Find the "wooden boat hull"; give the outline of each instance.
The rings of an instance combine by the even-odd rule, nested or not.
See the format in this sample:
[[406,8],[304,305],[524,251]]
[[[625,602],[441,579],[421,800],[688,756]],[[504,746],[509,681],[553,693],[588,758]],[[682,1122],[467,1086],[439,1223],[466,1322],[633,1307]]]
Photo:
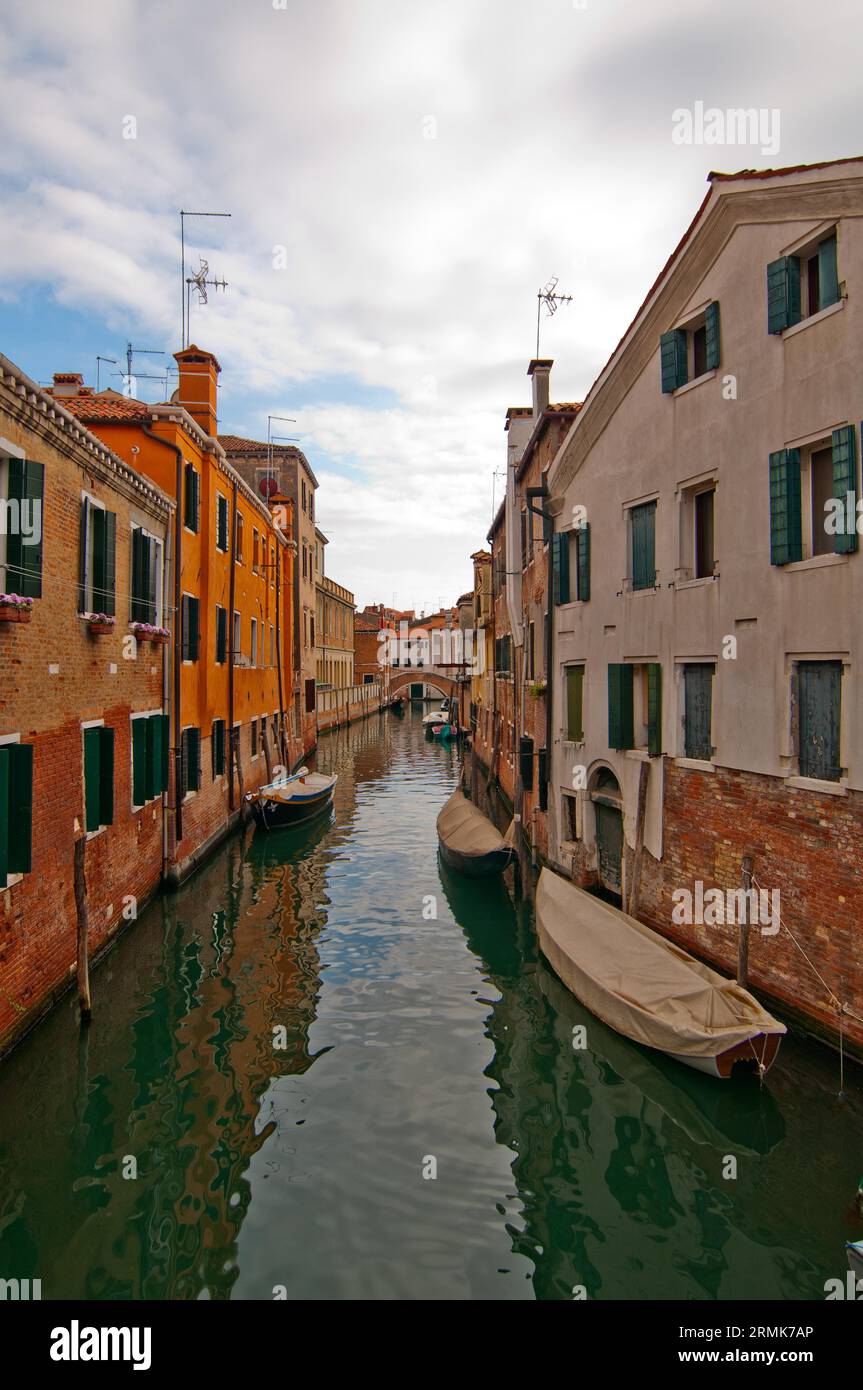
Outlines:
[[846,1251],[849,1268],[857,1277],[863,1277],[863,1241],[858,1242],[850,1242],[846,1244]]
[[274,829],[301,825],[313,819],[329,808],[333,798],[333,788],[331,787],[315,795],[301,799],[293,799],[288,802],[264,799],[252,802],[253,811],[257,819],[265,828]]
[[488,818],[457,788],[442,809],[437,819],[437,830],[441,857],[446,865],[470,877],[481,878],[502,873],[511,862],[513,851]]
[[493,851],[482,856],[464,855],[440,842],[439,846],[442,860],[451,868],[467,876],[475,878],[485,878],[503,873],[512,861],[512,850],[508,848]]
[[773,1034],[759,1034],[710,1058],[697,1058],[669,1052],[666,1055],[704,1074],[727,1079],[737,1063],[750,1064],[767,1071],[775,1060],[781,1040],[781,1035]]

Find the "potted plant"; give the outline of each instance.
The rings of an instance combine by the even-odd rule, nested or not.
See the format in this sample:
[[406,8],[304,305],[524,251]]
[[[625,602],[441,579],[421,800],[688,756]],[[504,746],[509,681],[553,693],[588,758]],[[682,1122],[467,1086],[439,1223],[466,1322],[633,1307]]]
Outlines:
[[170,634],[166,628],[136,621],[130,624],[131,630],[138,641],[148,641],[158,644],[164,644],[169,640]]
[[546,694],[547,686],[546,680],[542,679],[531,682],[528,688],[528,692],[532,699],[537,699]]
[[89,614],[87,618],[88,628],[89,632],[94,635],[104,635],[113,633],[116,621],[115,617],[102,613],[94,613]]
[[10,622],[29,623],[32,615],[33,599],[28,597],[23,597],[14,593],[0,593],[0,622]]

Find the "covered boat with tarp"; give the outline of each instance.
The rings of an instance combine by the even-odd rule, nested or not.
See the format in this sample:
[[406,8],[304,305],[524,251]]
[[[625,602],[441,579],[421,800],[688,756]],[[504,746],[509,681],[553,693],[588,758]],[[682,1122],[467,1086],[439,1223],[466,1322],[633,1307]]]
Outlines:
[[549,870],[543,868],[537,889],[536,910],[539,945],[557,975],[592,1013],[625,1037],[657,1050],[700,1071],[719,1077],[728,1077],[736,1063],[750,1063],[763,1073],[774,1061],[785,1026],[768,1014],[751,994],[643,924]]
[[457,789],[445,804],[437,818],[437,829],[441,856],[447,865],[470,876],[479,877],[503,872],[511,862],[513,853],[512,847],[491,822],[464,794],[461,789]]

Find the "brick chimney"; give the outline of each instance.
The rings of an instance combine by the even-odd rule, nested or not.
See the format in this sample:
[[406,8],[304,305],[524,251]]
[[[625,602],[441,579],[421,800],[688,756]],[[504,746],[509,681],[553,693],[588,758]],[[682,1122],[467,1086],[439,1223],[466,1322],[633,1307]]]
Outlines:
[[52,394],[56,397],[68,397],[78,395],[83,385],[83,376],[78,373],[53,373],[53,390]]
[[174,354],[179,370],[179,386],[171,399],[184,407],[206,434],[215,437],[218,429],[217,408],[217,381],[221,368],[214,355],[193,345]]
[[538,422],[540,417],[548,405],[550,396],[550,372],[553,365],[553,359],[533,359],[529,365],[527,374],[532,378],[533,400],[533,421],[534,427]]

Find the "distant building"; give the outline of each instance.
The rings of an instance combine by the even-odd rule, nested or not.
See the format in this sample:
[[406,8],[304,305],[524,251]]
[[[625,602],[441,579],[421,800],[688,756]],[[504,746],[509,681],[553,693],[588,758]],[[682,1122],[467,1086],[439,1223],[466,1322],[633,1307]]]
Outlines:
[[355,607],[353,594],[330,578],[325,572],[325,551],[328,541],[325,535],[316,527],[315,536],[316,625],[316,677],[318,686],[324,689],[344,690],[354,685],[354,619]]

